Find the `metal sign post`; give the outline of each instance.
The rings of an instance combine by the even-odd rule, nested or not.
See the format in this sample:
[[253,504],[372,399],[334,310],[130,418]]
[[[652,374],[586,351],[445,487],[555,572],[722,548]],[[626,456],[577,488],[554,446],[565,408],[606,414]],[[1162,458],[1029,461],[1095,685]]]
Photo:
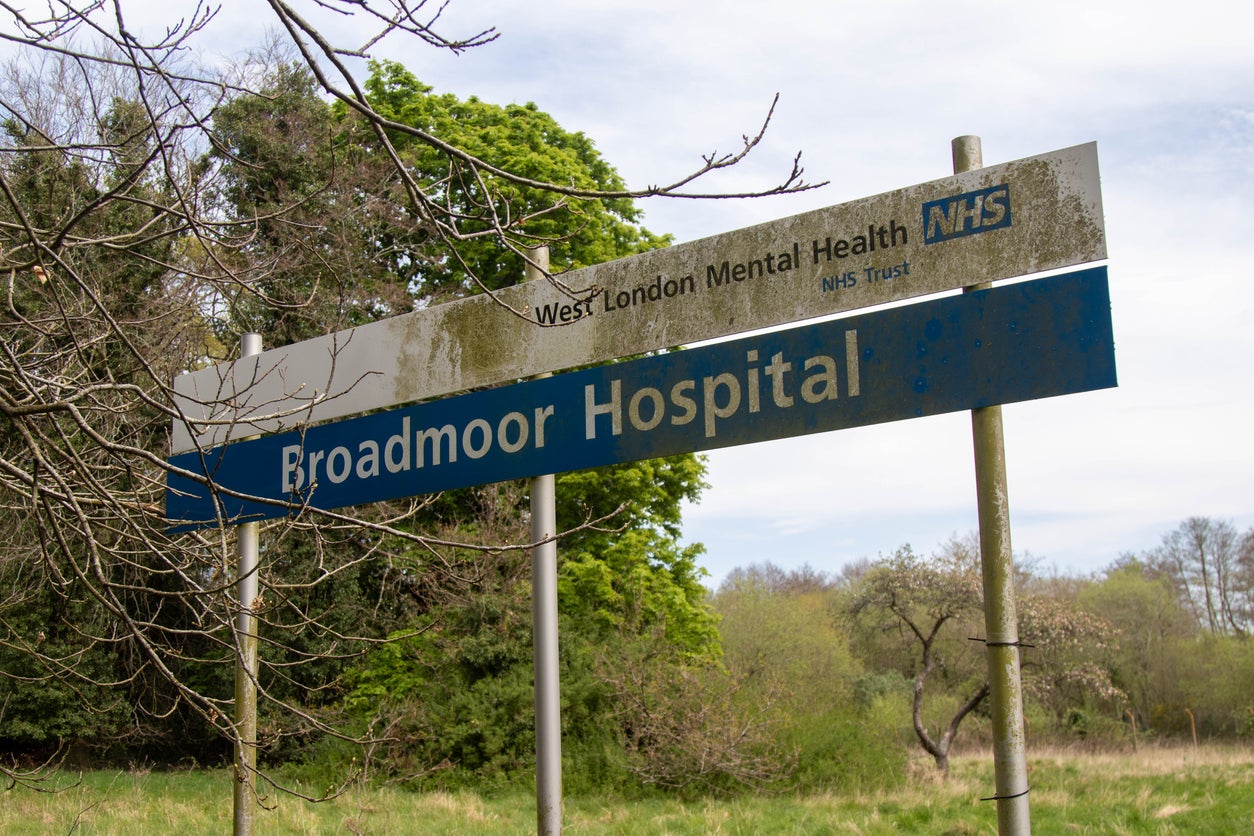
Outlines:
[[[1030,825],[1016,597],[1014,586],[1002,415],[1000,403],[972,410],[972,419],[984,600],[987,658],[994,743],[995,780],[999,835],[1020,836],[1030,833]],[[982,151],[979,136],[962,136],[951,141],[955,174],[982,168]],[[990,282],[965,288],[964,292],[988,289]]]
[[[555,836],[562,831],[562,788],[560,722],[560,689],[558,663],[557,573],[555,487],[555,475],[548,473],[535,476],[530,481],[530,529],[532,544],[533,654],[535,705],[537,829],[539,836]],[[526,281],[541,281],[549,267],[549,250],[545,247],[530,251],[535,263],[526,265]]]
[[[234,836],[251,836],[257,807],[256,784],[257,699],[256,678],[258,670],[258,641],[255,603],[259,600],[259,522],[248,522],[237,526],[237,591],[236,640],[237,656],[235,674],[235,781],[233,794],[234,824]],[[241,356],[259,355],[263,347],[260,334],[246,333],[241,339]]]

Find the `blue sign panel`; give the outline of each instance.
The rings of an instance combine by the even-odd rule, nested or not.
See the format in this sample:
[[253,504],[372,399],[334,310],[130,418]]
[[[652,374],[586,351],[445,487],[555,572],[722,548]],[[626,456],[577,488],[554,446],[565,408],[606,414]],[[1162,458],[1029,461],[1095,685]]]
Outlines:
[[1116,386],[1107,271],[1102,267],[555,376],[397,409],[174,457],[167,492],[167,515],[174,525],[190,527],[284,516],[305,507],[329,509],[474,485],[962,410]]

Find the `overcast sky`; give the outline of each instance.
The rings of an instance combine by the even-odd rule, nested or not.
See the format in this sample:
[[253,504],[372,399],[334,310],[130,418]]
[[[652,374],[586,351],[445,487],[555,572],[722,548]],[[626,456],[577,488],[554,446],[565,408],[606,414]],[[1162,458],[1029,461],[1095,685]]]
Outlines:
[[[645,203],[647,227],[685,241],[950,175],[950,139],[967,133],[981,136],[987,165],[1096,140],[1100,159],[1120,387],[1004,407],[1013,546],[1066,573],[1098,572],[1124,552],[1144,552],[1189,515],[1228,518],[1244,530],[1254,525],[1254,445],[1250,440],[1254,330],[1250,266],[1254,243],[1254,51],[1248,43],[1252,13],[1233,0],[986,3],[687,0],[452,0],[445,33],[458,37],[495,25],[499,41],[454,57],[415,44],[384,44],[375,54],[399,60],[437,90],[499,103],[533,101],[568,129],[585,132],[633,186],[666,181],[695,168],[704,152],[735,150],[742,134],[756,132],[776,92],[781,96],[767,139],[749,162],[717,182],[728,190],[766,186],[787,172],[800,149],[809,179],[831,184],[796,197],[720,203]],[[686,515],[688,536],[707,545],[704,564],[715,583],[734,567],[767,560],[788,568],[806,564],[824,571],[910,543],[922,553],[977,527],[969,417],[965,413],[715,451],[708,455],[710,490]],[[212,31],[219,49],[229,51],[259,38],[262,4],[227,2]]]

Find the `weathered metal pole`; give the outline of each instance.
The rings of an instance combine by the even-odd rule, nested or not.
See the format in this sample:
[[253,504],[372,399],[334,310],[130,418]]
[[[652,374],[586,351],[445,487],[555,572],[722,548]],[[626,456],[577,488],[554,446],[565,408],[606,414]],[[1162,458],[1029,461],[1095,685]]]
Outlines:
[[[258,599],[259,523],[242,523],[237,528],[237,592],[239,609],[236,618],[236,639],[238,651],[235,674],[235,780],[233,796],[235,836],[251,836],[257,807],[256,784],[257,701],[256,692],[256,678],[258,670],[258,645],[255,604]],[[241,356],[252,356],[262,352],[262,335],[247,332],[241,339]]]
[[[536,544],[532,550],[533,648],[535,703],[537,829],[539,836],[556,836],[562,830],[562,796],[557,597],[557,545],[551,538],[556,534],[555,479],[551,473],[530,479],[531,540]],[[529,252],[535,264],[526,264],[527,281],[542,281],[549,265],[549,249],[542,247]]]
[[[999,835],[1004,836],[1023,836],[1031,831],[1029,808],[1016,597],[1014,585],[1002,412],[999,404],[972,410],[972,421],[985,614],[986,648],[990,688],[990,705],[994,745],[995,785]],[[982,150],[979,136],[961,136],[951,141],[954,174],[982,168]],[[964,293],[991,287],[991,282],[966,287]]]

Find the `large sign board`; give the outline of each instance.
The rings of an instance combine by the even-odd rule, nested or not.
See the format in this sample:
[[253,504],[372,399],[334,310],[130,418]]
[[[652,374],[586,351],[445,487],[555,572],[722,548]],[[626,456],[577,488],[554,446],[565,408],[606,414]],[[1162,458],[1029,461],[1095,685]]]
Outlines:
[[186,419],[173,423],[172,453],[216,446],[228,440],[287,429],[550,372],[1000,279],[1087,263],[1107,256],[1095,144],[1088,144],[986,168],[563,274],[558,283],[537,282],[433,307],[182,376],[175,380],[176,402]]
[[190,526],[283,516],[305,506],[330,509],[472,485],[904,419],[1116,386],[1107,271],[1102,267],[630,361],[607,365],[231,444],[203,454],[195,452],[173,457],[172,466],[211,478],[213,491],[198,479],[171,476],[167,501],[167,517]]

